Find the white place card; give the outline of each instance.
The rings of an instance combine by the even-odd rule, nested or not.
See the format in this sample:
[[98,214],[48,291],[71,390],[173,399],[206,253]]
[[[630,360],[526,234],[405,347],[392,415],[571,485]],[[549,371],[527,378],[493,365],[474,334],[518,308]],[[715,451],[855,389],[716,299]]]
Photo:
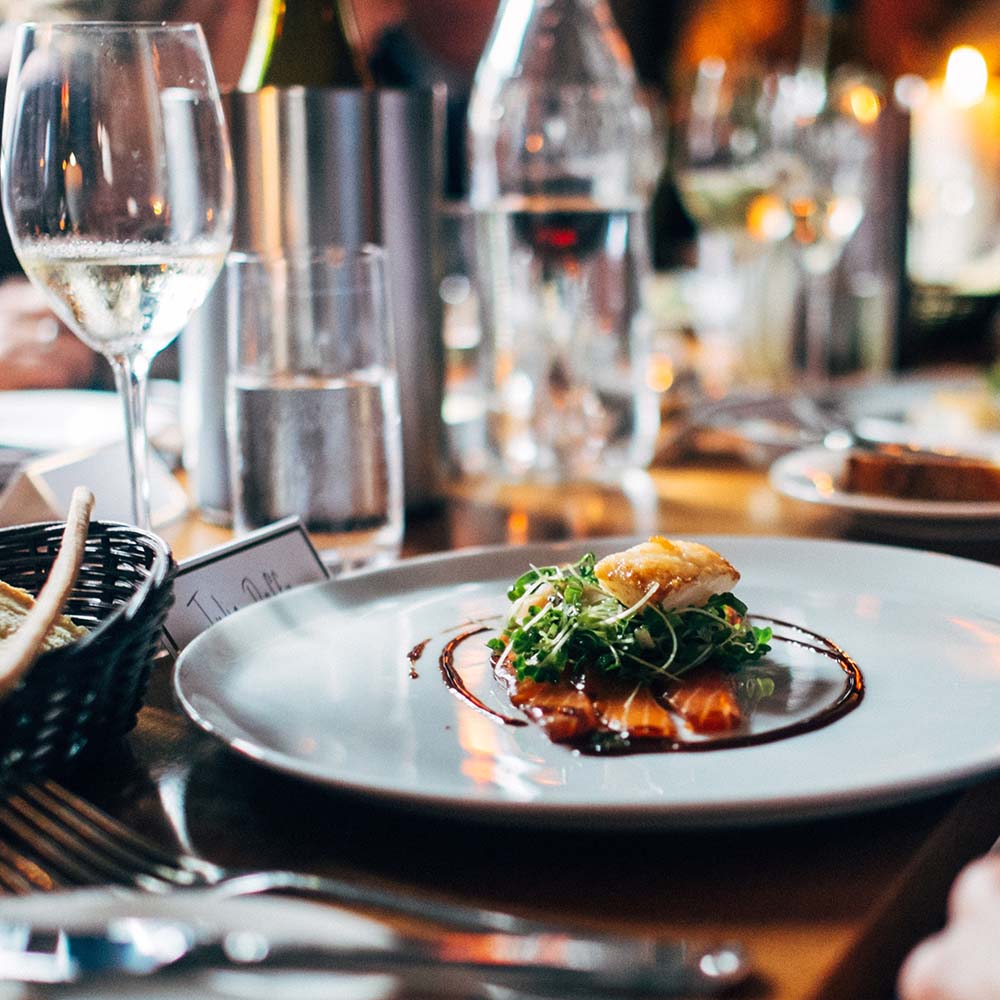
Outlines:
[[329,572],[311,541],[300,519],[293,516],[180,563],[174,586],[174,603],[167,617],[163,631],[166,641],[176,654],[201,632],[239,609],[304,584],[329,578]]
[[[94,519],[132,523],[131,491],[125,442],[119,441],[101,447],[55,453],[27,462],[0,494],[0,526],[4,526],[65,519],[74,487],[87,486],[95,496]],[[189,509],[187,495],[163,460],[151,448],[148,460],[152,524],[156,528],[180,517]]]

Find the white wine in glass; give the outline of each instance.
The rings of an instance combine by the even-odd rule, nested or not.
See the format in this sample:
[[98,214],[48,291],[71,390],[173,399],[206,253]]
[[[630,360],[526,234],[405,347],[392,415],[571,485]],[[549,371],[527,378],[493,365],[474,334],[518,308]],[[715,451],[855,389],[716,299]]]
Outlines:
[[0,163],[4,209],[16,253],[28,277],[44,291],[52,307],[83,341],[109,359],[124,403],[134,518],[139,527],[149,528],[149,500],[146,470],[145,391],[150,361],[174,339],[207,294],[220,271],[232,238],[233,188],[231,156],[216,83],[201,28],[195,24],[81,23],[23,25],[18,29],[7,92]]

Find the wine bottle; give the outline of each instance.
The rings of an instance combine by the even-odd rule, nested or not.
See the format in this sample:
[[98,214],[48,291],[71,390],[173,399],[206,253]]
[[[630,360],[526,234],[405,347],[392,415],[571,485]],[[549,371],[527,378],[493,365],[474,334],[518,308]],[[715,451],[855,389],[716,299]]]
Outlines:
[[260,0],[248,54],[239,82],[239,90],[254,91],[266,86],[353,87],[370,85],[371,80],[360,49],[359,35],[349,0]]

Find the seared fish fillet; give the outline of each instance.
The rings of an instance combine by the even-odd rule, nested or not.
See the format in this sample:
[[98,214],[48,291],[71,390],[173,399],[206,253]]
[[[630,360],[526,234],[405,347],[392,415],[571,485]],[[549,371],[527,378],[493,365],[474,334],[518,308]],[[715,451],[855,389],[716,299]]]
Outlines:
[[654,583],[657,589],[651,599],[667,610],[683,607],[704,605],[711,596],[731,591],[741,576],[728,561],[712,549],[693,541],[673,541],[655,535],[650,540],[604,558],[595,565],[595,572],[603,588],[628,607],[641,600]]

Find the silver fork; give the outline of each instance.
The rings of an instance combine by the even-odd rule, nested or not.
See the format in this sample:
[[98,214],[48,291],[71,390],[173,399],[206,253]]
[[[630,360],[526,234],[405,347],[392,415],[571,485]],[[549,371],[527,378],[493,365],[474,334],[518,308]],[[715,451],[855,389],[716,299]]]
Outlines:
[[279,891],[318,897],[330,902],[416,918],[456,930],[524,934],[556,930],[551,922],[530,920],[503,912],[405,894],[346,880],[289,871],[273,870],[252,872],[232,870],[187,854],[167,851],[52,780],[22,787],[0,803],[0,830],[8,835],[8,844],[0,843],[0,886],[19,894],[76,885],[118,884],[150,892],[165,892],[178,888],[211,888],[220,895],[237,896]]
[[453,931],[483,933],[495,947],[528,949],[523,954],[546,955],[552,941],[568,956],[595,955],[612,970],[620,967],[639,977],[656,974],[650,981],[662,986],[668,973],[683,985],[683,995],[711,995],[745,980],[751,966],[741,946],[726,942],[715,945],[684,941],[658,941],[654,936],[579,932],[552,922],[531,921],[508,913],[416,897],[342,880],[285,871],[236,872],[189,855],[165,850],[53,781],[22,787],[0,803],[0,827],[11,839],[6,845],[0,838],[0,886],[21,895],[76,885],[122,885],[154,894],[201,887],[225,896],[244,896],[281,889],[338,903],[428,921]]
[[221,895],[236,896],[280,891],[319,896],[331,902],[380,910],[402,916],[411,916],[461,930],[529,933],[539,930],[540,923],[502,912],[410,896],[344,880],[289,871],[237,871],[195,857],[166,850],[52,780],[20,788],[0,804],[0,827],[30,854],[0,847],[0,882],[16,892],[39,889],[73,885],[118,884],[154,893],[179,888],[212,888]]

